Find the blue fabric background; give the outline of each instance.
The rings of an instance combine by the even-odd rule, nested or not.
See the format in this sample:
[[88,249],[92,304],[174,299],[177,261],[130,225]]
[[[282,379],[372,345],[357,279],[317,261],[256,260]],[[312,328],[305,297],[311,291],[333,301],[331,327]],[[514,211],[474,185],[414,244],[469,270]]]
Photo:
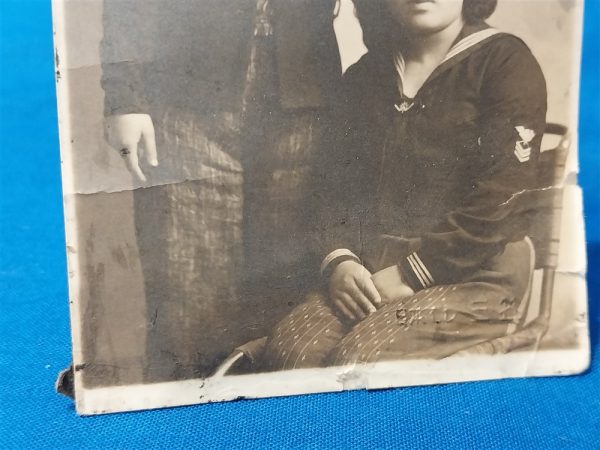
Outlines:
[[590,270],[591,323],[594,358],[591,370],[583,376],[568,378],[531,379],[390,390],[377,392],[352,392],[221,404],[87,418],[76,417],[71,401],[55,394],[52,387],[58,371],[70,363],[70,343],[58,143],[54,89],[51,17],[49,0],[0,0],[0,310],[0,448],[250,447],[298,447],[541,448],[600,448],[600,369],[597,356],[599,312],[597,302],[600,291],[600,195],[598,171],[600,167],[600,112],[599,59],[600,1],[587,0],[581,120],[581,182],[584,187]]

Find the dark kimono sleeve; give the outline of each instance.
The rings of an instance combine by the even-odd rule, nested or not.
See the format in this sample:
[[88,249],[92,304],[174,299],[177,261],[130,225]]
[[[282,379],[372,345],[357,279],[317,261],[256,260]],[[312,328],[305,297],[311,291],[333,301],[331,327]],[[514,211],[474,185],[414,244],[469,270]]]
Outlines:
[[100,50],[102,65],[102,71],[101,84],[105,93],[105,115],[136,113],[148,113],[148,103],[144,87],[144,73],[147,63],[151,60],[152,46],[155,38],[156,28],[157,2],[153,0],[145,2],[137,0],[105,0],[103,15],[103,36]]
[[528,48],[519,40],[514,38],[506,45],[493,49],[485,69],[481,92],[480,151],[481,158],[486,158],[483,170],[474,176],[471,193],[465,198],[460,207],[450,213],[445,220],[430,233],[421,236],[419,250],[402,259],[399,265],[406,283],[416,291],[432,285],[455,283],[479,269],[485,261],[501,253],[507,243],[522,239],[528,234],[529,222],[539,202],[537,197],[538,163],[541,142],[545,128],[547,101],[546,84],[540,67]]
[[284,108],[309,108],[320,107],[332,104],[338,97],[338,91],[342,72],[340,57],[333,25],[333,18],[336,0],[273,0],[275,16],[275,37],[277,52],[277,66],[280,89],[279,93],[281,104]]

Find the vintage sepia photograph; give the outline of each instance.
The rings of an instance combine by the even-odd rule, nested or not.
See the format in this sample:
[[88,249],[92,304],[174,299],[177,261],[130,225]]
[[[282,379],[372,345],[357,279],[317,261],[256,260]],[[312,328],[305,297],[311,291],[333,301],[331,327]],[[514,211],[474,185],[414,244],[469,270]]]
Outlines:
[[583,0],[53,0],[56,72],[68,263],[73,363],[57,380],[57,390],[74,398],[78,414],[87,415],[250,398],[536,376],[573,375],[585,371],[589,363],[585,241],[581,191],[578,185],[578,112]]

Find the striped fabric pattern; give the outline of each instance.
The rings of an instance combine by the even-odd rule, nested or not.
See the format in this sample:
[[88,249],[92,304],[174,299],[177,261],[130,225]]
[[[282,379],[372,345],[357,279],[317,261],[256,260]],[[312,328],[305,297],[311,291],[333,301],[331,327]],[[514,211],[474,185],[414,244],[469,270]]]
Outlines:
[[350,329],[350,326],[344,323],[337,317],[329,306],[324,294],[315,293],[309,295],[306,302],[296,308],[282,321],[277,326],[268,342],[266,351],[267,359],[266,364],[268,369],[273,370],[291,370],[291,369],[322,366],[330,352]]
[[303,368],[335,366],[391,360],[413,358],[439,359],[474,345],[506,334],[508,328],[516,319],[520,302],[499,286],[480,282],[457,285],[437,286],[422,290],[413,296],[387,304],[354,326],[344,323],[327,304],[325,296],[321,294],[314,294],[278,325],[267,346],[266,354],[268,370],[289,370]]

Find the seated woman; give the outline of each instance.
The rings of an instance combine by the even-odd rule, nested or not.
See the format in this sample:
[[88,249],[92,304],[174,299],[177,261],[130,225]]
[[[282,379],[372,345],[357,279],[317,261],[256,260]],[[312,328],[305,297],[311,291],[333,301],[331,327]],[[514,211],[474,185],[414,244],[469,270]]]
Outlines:
[[505,335],[518,323],[529,287],[535,255],[527,237],[529,220],[537,205],[526,197],[537,185],[537,165],[546,116],[546,84],[540,68],[527,46],[520,39],[490,27],[483,21],[494,12],[498,0],[354,0],[369,52],[344,75],[344,93],[337,115],[340,120],[321,178],[327,189],[321,222],[323,229],[323,286],[279,323],[266,345],[264,356],[265,369],[278,370],[413,358],[442,358],[479,343]]

